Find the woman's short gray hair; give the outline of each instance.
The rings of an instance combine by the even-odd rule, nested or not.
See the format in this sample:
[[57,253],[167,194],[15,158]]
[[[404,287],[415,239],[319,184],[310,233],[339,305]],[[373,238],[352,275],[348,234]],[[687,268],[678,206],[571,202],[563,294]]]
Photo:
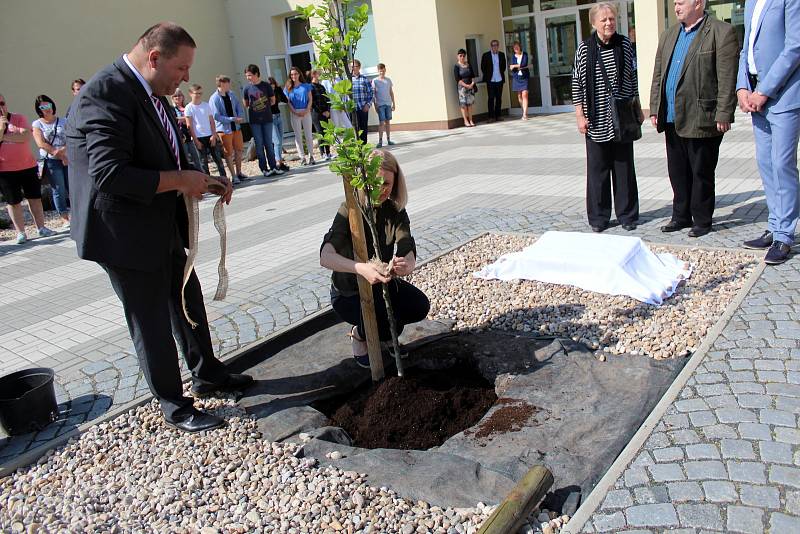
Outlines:
[[614,17],[618,17],[619,11],[616,3],[610,2],[599,2],[591,7],[589,11],[589,17],[590,23],[594,23],[596,17],[599,12],[605,10],[610,10],[614,15]]

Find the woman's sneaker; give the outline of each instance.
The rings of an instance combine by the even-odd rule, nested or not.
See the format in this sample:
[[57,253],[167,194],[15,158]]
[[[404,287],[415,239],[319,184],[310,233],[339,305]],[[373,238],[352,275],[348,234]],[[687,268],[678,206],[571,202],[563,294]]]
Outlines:
[[42,227],[38,229],[38,233],[39,237],[49,237],[55,235],[55,232],[45,226]]
[[27,240],[27,238],[25,233],[17,233],[16,242],[19,245],[24,244]]

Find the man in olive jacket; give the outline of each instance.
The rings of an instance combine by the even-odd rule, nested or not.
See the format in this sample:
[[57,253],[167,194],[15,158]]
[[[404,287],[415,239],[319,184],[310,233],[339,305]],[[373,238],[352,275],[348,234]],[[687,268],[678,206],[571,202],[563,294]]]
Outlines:
[[722,136],[730,129],[737,101],[736,94],[737,62],[739,46],[735,30],[731,25],[713,18],[705,13],[705,0],[675,0],[674,5],[678,23],[668,29],[661,35],[656,56],[650,98],[651,120],[658,132],[665,132],[668,170],[674,196],[671,221],[660,229],[664,232],[673,232],[690,227],[689,237],[699,237],[710,232],[715,202],[715,173]]

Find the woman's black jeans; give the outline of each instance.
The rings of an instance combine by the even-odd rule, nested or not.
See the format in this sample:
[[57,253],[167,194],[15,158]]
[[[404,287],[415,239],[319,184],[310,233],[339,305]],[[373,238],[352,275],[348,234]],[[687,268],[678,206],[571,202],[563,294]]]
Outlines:
[[[388,284],[390,297],[393,308],[399,336],[405,325],[421,321],[426,317],[430,308],[430,301],[423,292],[411,284],[401,279],[392,279]],[[359,338],[366,340],[359,295],[350,296],[337,296],[332,299],[332,305],[334,310],[341,319],[350,324],[357,325]],[[392,340],[381,284],[374,284],[372,288],[380,341]]]

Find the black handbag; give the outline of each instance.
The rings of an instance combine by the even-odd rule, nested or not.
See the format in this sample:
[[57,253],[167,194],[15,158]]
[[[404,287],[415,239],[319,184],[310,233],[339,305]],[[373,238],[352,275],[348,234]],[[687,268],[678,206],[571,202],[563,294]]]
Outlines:
[[609,94],[609,105],[614,131],[614,141],[624,143],[636,141],[642,137],[641,123],[639,121],[641,110],[641,105],[638,96],[620,98],[615,95],[606,71],[602,58],[598,58],[601,72]]

